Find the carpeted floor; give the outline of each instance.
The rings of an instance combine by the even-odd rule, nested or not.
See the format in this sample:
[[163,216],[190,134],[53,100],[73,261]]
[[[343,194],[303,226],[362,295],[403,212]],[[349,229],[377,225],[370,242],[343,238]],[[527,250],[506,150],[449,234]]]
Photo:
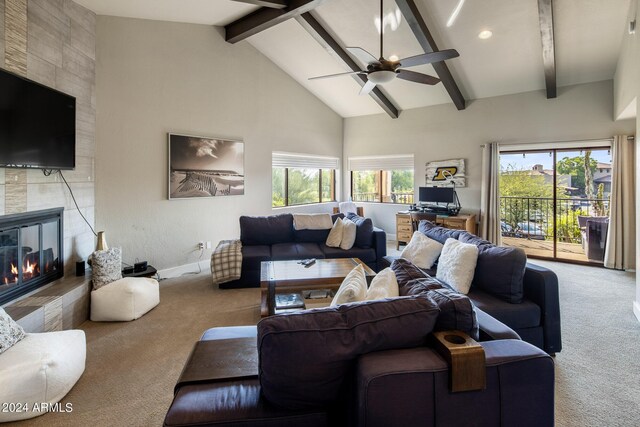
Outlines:
[[[58,426],[160,426],[171,400],[173,386],[194,343],[205,329],[216,326],[255,324],[259,319],[259,289],[230,290],[222,291],[212,287],[208,273],[161,281],[161,304],[138,321],[123,323],[83,323],[82,328],[87,334],[87,369],[76,386],[62,401],[73,403],[73,413],[52,413],[14,425]],[[640,426],[640,377],[638,366],[640,358],[640,324],[633,315],[631,306],[635,292],[634,274],[589,267],[535,261],[554,270],[559,275],[563,334],[563,351],[556,356],[556,425],[561,426]]]

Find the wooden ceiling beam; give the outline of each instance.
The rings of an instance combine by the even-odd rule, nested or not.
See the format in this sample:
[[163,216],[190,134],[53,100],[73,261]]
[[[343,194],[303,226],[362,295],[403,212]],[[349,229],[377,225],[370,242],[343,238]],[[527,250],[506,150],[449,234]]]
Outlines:
[[276,9],[271,7],[263,7],[225,26],[225,38],[228,43],[236,43],[287,20],[309,11],[322,4],[325,0],[289,0],[286,7],[280,9]]
[[542,55],[544,68],[547,99],[556,98],[557,94],[556,68],[555,61],[554,33],[553,18],[553,0],[538,0],[539,21],[542,45]]
[[284,0],[233,0],[233,1],[251,4],[263,7],[279,9],[283,9],[287,7],[287,2]]
[[[396,3],[409,25],[414,35],[424,51],[428,53],[439,50],[427,26],[414,1],[415,0],[396,0]],[[466,101],[448,67],[444,61],[431,64],[458,110],[464,110],[466,106]]]
[[[347,52],[310,13],[306,12],[296,17],[296,19],[302,26],[321,46],[335,57],[343,66],[352,71],[362,71],[361,67],[351,58]],[[380,107],[392,118],[398,118],[399,114],[399,110],[382,92],[377,86],[369,94]],[[368,80],[366,76],[353,74],[352,77],[363,87]]]

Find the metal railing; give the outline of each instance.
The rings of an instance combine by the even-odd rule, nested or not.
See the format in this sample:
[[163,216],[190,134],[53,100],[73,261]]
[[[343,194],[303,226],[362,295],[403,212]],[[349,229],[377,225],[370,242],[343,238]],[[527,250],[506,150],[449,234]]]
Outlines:
[[[383,195],[383,202],[403,204],[410,204],[414,203],[414,196],[413,192],[393,192],[389,195]],[[380,193],[376,192],[370,192],[366,193],[352,193],[352,200],[355,202],[380,202]]]
[[505,196],[500,198],[500,204],[502,236],[526,238],[538,240],[553,240],[555,226],[557,240],[561,242],[574,243],[582,243],[582,236],[579,217],[607,216],[609,212],[609,199],[566,198],[558,199],[554,202],[553,198]]

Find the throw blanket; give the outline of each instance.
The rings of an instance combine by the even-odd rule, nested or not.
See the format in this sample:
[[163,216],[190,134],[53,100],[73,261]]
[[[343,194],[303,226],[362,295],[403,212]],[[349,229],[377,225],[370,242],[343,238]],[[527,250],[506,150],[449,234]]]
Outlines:
[[242,245],[239,239],[234,240],[223,240],[219,242],[211,257],[211,266],[212,276],[214,284],[219,284],[239,279],[241,275],[242,257]]
[[293,214],[294,228],[297,230],[318,230],[331,229],[333,225],[330,214],[326,213],[327,214]]

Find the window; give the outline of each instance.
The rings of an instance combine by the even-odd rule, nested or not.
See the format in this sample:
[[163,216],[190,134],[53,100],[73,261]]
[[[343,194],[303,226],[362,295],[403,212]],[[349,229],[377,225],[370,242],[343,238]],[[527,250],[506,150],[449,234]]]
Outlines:
[[336,200],[335,172],[338,167],[338,159],[336,158],[291,154],[287,153],[273,153],[272,158],[272,207],[280,207],[316,203],[331,202]]
[[349,162],[351,174],[351,197],[354,202],[368,202],[412,204],[414,200],[414,160],[413,155],[404,155],[400,156],[366,157],[349,158]]

